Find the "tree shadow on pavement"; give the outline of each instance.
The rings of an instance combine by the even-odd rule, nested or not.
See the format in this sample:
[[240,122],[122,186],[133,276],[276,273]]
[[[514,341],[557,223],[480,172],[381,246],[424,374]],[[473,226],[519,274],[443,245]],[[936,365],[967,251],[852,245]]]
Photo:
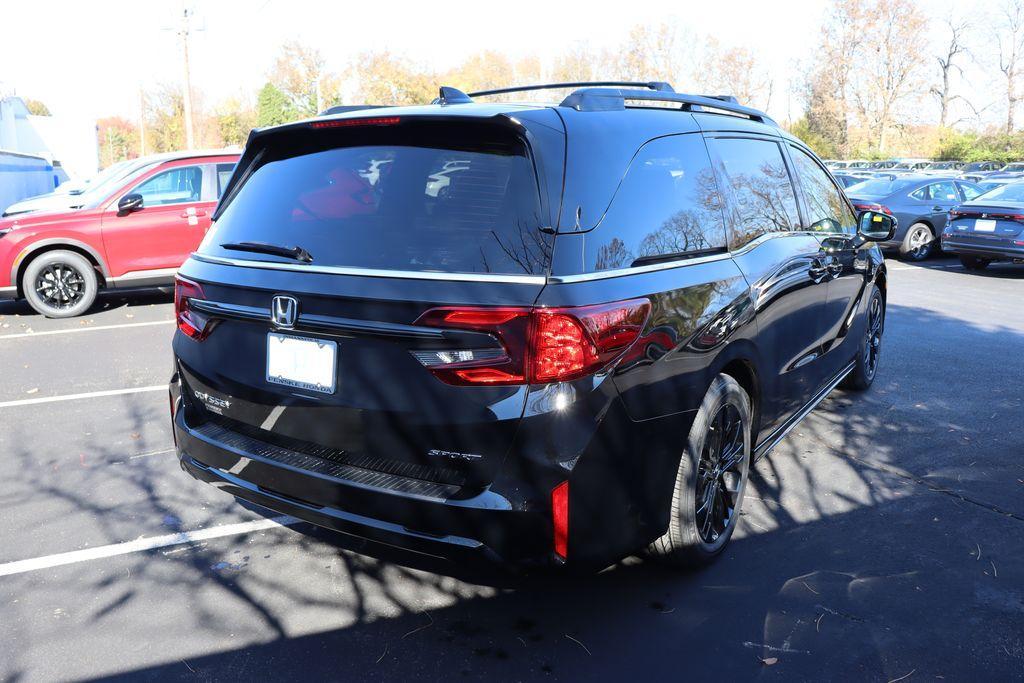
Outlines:
[[[57,616],[19,632],[1,631],[10,661],[0,674],[15,679],[39,660],[58,661],[73,636],[79,647],[118,652],[106,662],[73,666],[71,672],[147,679],[208,678],[437,680],[450,678],[616,680],[639,675],[692,679],[746,680],[774,674],[792,678],[889,680],[903,676],[965,678],[983,670],[992,680],[1017,677],[1024,668],[1024,521],[982,505],[987,489],[954,491],[929,481],[937,469],[962,467],[968,455],[942,425],[958,419],[962,401],[991,391],[984,373],[966,376],[954,391],[943,378],[912,365],[919,375],[906,381],[900,342],[886,349],[878,383],[868,394],[834,393],[755,470],[739,528],[726,554],[710,567],[683,573],[632,558],[595,576],[543,576],[521,580],[470,575],[427,559],[386,551],[302,524],[120,557],[116,564],[87,563],[3,578],[4,622],[31,623],[28,615],[78,606],[67,618]],[[102,542],[116,543],[139,535],[140,524],[171,519],[170,531],[257,517],[227,496],[184,475],[169,458],[116,465],[124,456],[99,433],[83,439],[81,448],[97,466],[60,474],[39,462],[39,444],[14,443],[6,456],[16,464],[0,498],[0,509],[30,513],[41,499],[59,501],[60,519],[39,519],[40,533],[59,533],[62,520],[75,515],[89,518]],[[924,310],[892,308],[889,331],[943,329],[949,320]],[[135,433],[167,417],[155,408],[127,402],[124,417]],[[1007,328],[998,337],[1020,354],[1024,336]],[[1019,438],[1021,427],[1008,412],[994,423]],[[913,397],[921,390],[931,403],[925,420]],[[1008,394],[1000,399],[1008,410],[1021,404]],[[980,441],[997,435],[971,431]]]

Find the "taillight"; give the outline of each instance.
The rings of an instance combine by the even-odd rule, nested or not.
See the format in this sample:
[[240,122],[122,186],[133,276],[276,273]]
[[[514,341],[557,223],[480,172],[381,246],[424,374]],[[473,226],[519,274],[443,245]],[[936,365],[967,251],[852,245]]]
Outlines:
[[854,205],[857,210],[864,211],[872,211],[884,213],[888,215],[893,215],[891,210],[887,206],[876,203],[859,203]]
[[192,310],[189,304],[190,300],[206,298],[199,284],[176,275],[175,280],[174,309],[177,326],[179,330],[189,337],[198,341],[205,339],[208,333],[208,319]]
[[567,559],[567,552],[569,528],[569,481],[564,481],[552,490],[551,495],[553,538],[553,549],[556,554],[563,559]]
[[646,298],[581,307],[545,308],[505,307],[446,307],[428,310],[415,322],[420,325],[485,332],[497,338],[502,348],[489,347],[452,350],[418,350],[413,354],[441,379],[452,384],[470,384],[511,385],[568,381],[600,371],[623,353],[640,335],[650,311],[650,303]]

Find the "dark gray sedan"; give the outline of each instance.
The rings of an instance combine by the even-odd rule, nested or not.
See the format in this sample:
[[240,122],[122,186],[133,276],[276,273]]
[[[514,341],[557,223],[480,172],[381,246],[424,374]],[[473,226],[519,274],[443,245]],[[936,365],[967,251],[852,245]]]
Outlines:
[[964,203],[950,212],[950,220],[942,235],[942,249],[957,254],[965,268],[976,270],[985,269],[991,262],[1002,261],[1024,262],[1024,182],[1016,182],[995,189],[973,200]]
[[846,188],[846,192],[858,210],[872,210],[895,216],[898,222],[896,234],[891,241],[881,244],[883,248],[896,248],[904,259],[917,261],[924,260],[940,247],[938,239],[946,225],[949,210],[983,193],[977,185],[957,178],[920,175],[883,175]]

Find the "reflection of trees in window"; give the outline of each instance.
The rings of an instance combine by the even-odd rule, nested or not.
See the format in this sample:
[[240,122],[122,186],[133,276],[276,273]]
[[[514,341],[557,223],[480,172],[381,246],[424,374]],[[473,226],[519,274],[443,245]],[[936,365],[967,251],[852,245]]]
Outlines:
[[[508,231],[507,236],[492,230],[490,234],[497,247],[506,257],[506,262],[503,266],[502,273],[509,266],[513,265],[521,269],[524,273],[531,274],[541,272],[550,257],[551,241],[549,237],[540,231],[537,226],[541,225],[540,216],[535,216],[532,221],[525,222],[516,220],[516,229]],[[490,250],[487,244],[480,247],[484,273],[491,270],[485,253]]]
[[620,268],[628,266],[634,259],[631,253],[622,240],[615,236],[607,245],[601,246],[598,250],[596,264],[595,266],[596,270],[606,270]]
[[734,246],[741,246],[761,235],[769,232],[790,230],[794,224],[791,219],[796,213],[795,197],[789,177],[780,157],[778,163],[766,160],[762,162],[756,173],[731,173],[729,177],[735,195],[740,224],[733,226],[732,235]]
[[831,232],[841,232],[845,229],[853,230],[856,220],[843,200],[838,190],[822,169],[801,150],[794,149],[793,154],[795,165],[803,186],[809,212],[810,229]]
[[723,223],[719,206],[717,186],[711,168],[705,168],[698,175],[691,201],[686,201],[686,207],[669,216],[658,229],[645,236],[640,243],[638,250],[640,257],[677,254],[711,249],[725,245]]

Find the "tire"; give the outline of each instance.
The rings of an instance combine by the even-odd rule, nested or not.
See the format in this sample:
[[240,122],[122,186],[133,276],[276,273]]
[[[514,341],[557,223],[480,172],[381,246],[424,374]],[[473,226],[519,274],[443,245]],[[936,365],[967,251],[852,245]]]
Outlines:
[[935,235],[927,224],[918,222],[910,226],[899,249],[899,253],[903,259],[916,262],[923,261],[930,257],[934,251],[936,240]]
[[32,260],[25,269],[21,282],[22,290],[27,301],[34,310],[47,318],[71,318],[85,313],[95,301],[98,290],[98,278],[93,265],[83,256],[75,252],[63,250],[46,252]]
[[978,271],[986,269],[992,261],[971,256],[964,255],[960,255],[959,258],[961,264],[965,269]]
[[[677,473],[671,507],[669,526],[665,534],[645,549],[648,556],[676,567],[690,567],[708,564],[724,550],[737,524],[749,473],[752,450],[750,398],[734,378],[720,374],[714,379],[703,400],[692,425]],[[726,446],[718,450],[719,455],[734,454],[727,460],[735,462],[734,466],[726,468],[717,476],[721,463],[715,463],[715,444]],[[698,500],[711,501],[710,508],[700,508]],[[728,501],[732,503],[731,514],[726,506]],[[716,439],[716,433],[725,434],[724,438]]]
[[875,285],[871,285],[871,291],[868,301],[866,316],[865,332],[860,343],[854,368],[842,383],[844,388],[860,391],[866,390],[871,386],[876,375],[884,331],[885,311],[885,303],[881,293]]

